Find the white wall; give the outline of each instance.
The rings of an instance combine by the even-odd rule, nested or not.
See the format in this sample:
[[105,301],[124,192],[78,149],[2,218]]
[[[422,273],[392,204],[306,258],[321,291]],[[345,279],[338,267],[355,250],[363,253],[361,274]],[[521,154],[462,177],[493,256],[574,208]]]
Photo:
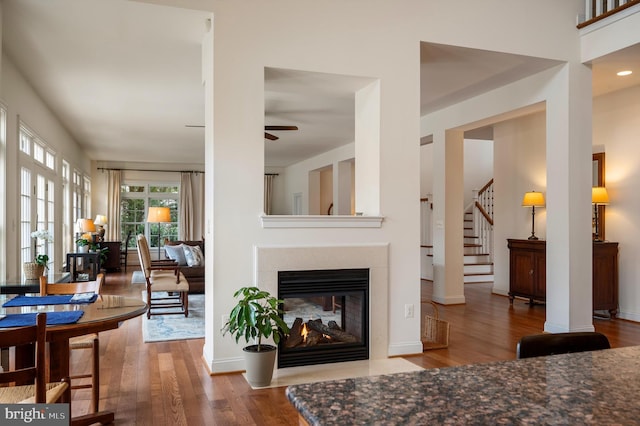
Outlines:
[[[473,190],[480,190],[493,176],[493,141],[487,140],[465,139],[464,144],[464,206],[466,207],[473,199]],[[421,145],[420,153],[421,157],[421,188],[420,197],[425,198],[427,194],[433,194],[433,144]]]
[[[351,143],[329,151],[284,168],[278,169],[271,169],[267,172],[272,172],[280,174],[274,180],[274,194],[273,215],[287,215],[292,214],[293,208],[293,194],[298,193],[303,193],[303,214],[309,214],[309,172],[331,166],[336,167],[339,162],[350,159],[354,157],[354,143]],[[323,211],[326,213],[326,207]]]
[[[49,146],[54,149],[57,155],[57,167],[59,172],[62,159],[66,160],[70,165],[89,176],[90,172],[90,161],[64,126],[19,72],[8,56],[2,54],[0,100],[8,107],[6,166],[6,179],[7,183],[4,194],[7,201],[6,208],[6,245],[8,249],[6,255],[6,272],[8,277],[18,276],[21,270],[19,262],[19,251],[13,248],[19,247],[18,225],[19,221],[19,205],[16,201],[19,197],[19,158],[18,151],[19,117]],[[56,220],[55,231],[56,235],[62,235],[62,191],[58,190],[55,196],[56,207],[55,216]],[[56,268],[60,268],[64,255],[61,242],[56,247]],[[57,183],[61,185],[61,178],[59,174]]]
[[606,240],[619,243],[619,289],[620,317],[640,322],[640,289],[638,285],[640,270],[637,254],[640,250],[640,198],[637,191],[640,186],[640,146],[637,140],[640,133],[640,86],[594,98],[593,139],[594,145],[603,145],[605,154],[605,182],[611,202],[606,208],[605,216],[606,226]]
[[[544,111],[497,123],[494,127],[494,283],[494,292],[505,295],[509,292],[509,252],[507,248],[507,239],[527,239],[531,234],[531,208],[521,207],[524,193],[533,190],[546,193],[546,121]],[[535,234],[541,239],[546,239],[546,209],[536,208]]]
[[[288,0],[252,2],[250,15],[245,5],[234,2],[214,3],[214,77],[213,128],[211,157],[213,200],[207,215],[213,220],[214,244],[213,275],[207,278],[207,292],[211,291],[212,325],[207,331],[205,354],[212,371],[223,371],[240,357],[240,348],[219,334],[221,317],[232,307],[234,289],[254,282],[254,245],[306,245],[390,243],[389,276],[391,291],[388,300],[389,353],[398,354],[412,352],[419,344],[420,318],[404,318],[404,305],[419,300],[419,200],[420,192],[419,41],[423,40],[559,59],[569,59],[577,55],[577,34],[571,23],[584,4],[576,0],[560,3],[549,0],[538,2],[493,1],[491,7],[477,2],[440,2],[406,1],[400,9],[394,3],[365,1],[310,3]],[[262,229],[258,218],[262,210],[264,161],[263,140],[264,66],[371,77],[379,81],[380,100],[379,143],[374,151],[379,170],[379,205],[364,211],[365,215],[380,212],[385,218],[381,229]],[[540,21],[545,21],[545,31],[540,33]],[[356,171],[362,169],[356,154]],[[283,20],[281,10],[288,10]],[[502,10],[499,17],[494,10]]]

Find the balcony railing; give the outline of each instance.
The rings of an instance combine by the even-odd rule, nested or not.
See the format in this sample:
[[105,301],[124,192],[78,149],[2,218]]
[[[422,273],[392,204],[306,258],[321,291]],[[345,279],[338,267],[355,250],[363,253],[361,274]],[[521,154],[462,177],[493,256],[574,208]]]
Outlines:
[[579,29],[601,20],[607,17],[622,11],[634,5],[640,4],[640,0],[586,0],[586,12],[585,21],[577,25]]

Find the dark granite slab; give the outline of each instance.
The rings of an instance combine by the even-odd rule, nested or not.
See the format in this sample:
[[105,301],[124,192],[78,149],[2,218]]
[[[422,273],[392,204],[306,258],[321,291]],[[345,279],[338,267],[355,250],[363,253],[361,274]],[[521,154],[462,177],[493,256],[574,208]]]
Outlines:
[[432,369],[416,372],[331,381],[289,386],[286,391],[288,398],[310,425],[468,425],[528,424],[533,425],[627,425],[640,424],[640,346],[464,366]]

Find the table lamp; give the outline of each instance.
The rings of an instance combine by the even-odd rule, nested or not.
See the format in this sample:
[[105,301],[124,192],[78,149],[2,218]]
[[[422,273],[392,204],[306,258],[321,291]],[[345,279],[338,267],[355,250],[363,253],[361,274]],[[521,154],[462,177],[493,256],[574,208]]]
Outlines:
[[161,223],[167,223],[171,222],[170,211],[169,207],[149,207],[148,211],[147,222],[150,223],[158,223],[158,259],[160,259],[161,235]]
[[532,191],[525,194],[523,198],[522,205],[524,207],[532,207],[532,227],[531,236],[528,237],[529,240],[538,240],[538,238],[535,234],[535,229],[534,231],[535,223],[535,207],[541,207],[545,205],[544,195],[539,192]]
[[600,242],[602,241],[599,236],[599,206],[601,206],[609,204],[609,199],[607,191],[605,187],[592,187],[592,203],[594,207],[594,214],[595,226],[594,241]]
[[105,215],[97,214],[95,220],[94,219],[94,224],[98,226],[98,233],[99,241],[102,242],[104,241],[104,237],[105,233],[104,225],[107,225],[107,218]]

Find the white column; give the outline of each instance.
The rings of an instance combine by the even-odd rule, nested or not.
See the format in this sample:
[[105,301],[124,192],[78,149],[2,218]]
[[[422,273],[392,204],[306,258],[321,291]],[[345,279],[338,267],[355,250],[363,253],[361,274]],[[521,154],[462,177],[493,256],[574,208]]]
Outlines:
[[434,147],[433,182],[433,262],[434,274],[433,299],[437,303],[448,304],[465,303],[464,290],[463,233],[464,185],[463,132],[459,130],[434,131],[433,139]]
[[546,268],[547,298],[545,330],[550,332],[593,331],[592,310],[592,238],[591,234],[592,112],[591,70],[580,63],[569,63],[560,71],[552,83],[554,87],[547,102],[547,245]]

